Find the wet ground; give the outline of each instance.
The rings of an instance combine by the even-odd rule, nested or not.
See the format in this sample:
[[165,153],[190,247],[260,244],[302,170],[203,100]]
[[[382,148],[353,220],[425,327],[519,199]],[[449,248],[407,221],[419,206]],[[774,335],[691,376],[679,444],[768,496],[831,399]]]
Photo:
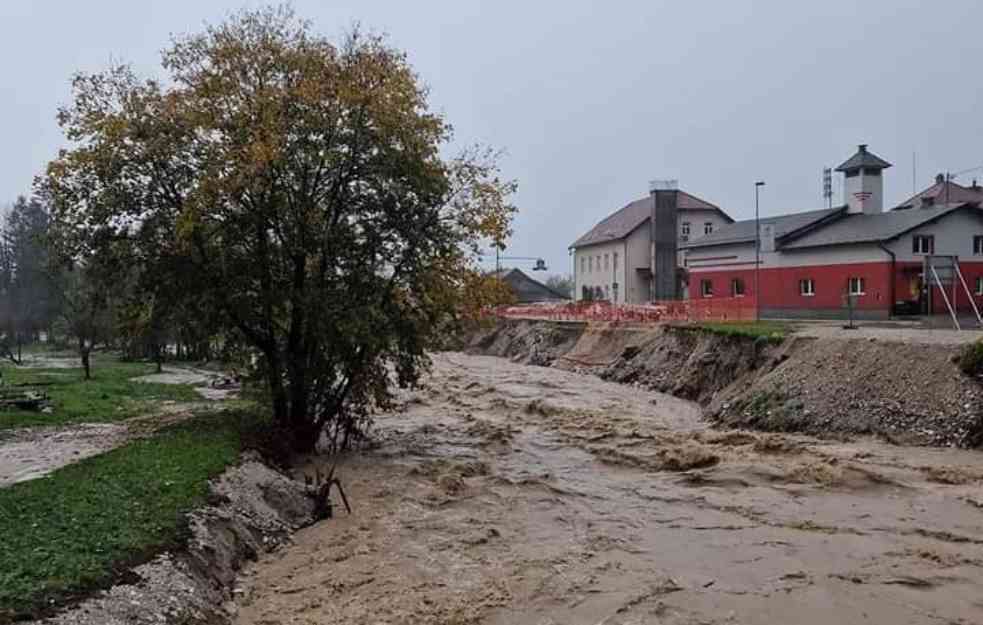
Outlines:
[[[111,450],[139,437],[148,435],[161,428],[191,417],[194,413],[213,408],[212,404],[180,403],[164,401],[150,414],[117,423],[89,423],[65,426],[31,427],[0,432],[0,488],[16,483],[42,477],[64,466]],[[215,388],[210,384],[220,376],[216,373],[188,368],[165,367],[163,372],[136,378],[140,381],[167,384],[192,384],[204,400],[219,401],[238,395],[238,388]],[[37,357],[32,360],[25,360],[25,366],[58,369],[66,369],[77,366],[77,361],[69,358]]]
[[831,441],[797,436],[708,430],[699,419],[699,407],[673,398],[554,369],[521,366],[497,358],[441,354],[426,389],[406,396],[403,409],[379,418],[378,447],[342,460],[339,471],[355,510],[297,533],[295,545],[265,558],[244,573],[237,592],[238,624],[268,625],[283,623],[621,624],[638,623],[981,623],[983,614],[983,454],[969,451],[895,447],[869,440]]

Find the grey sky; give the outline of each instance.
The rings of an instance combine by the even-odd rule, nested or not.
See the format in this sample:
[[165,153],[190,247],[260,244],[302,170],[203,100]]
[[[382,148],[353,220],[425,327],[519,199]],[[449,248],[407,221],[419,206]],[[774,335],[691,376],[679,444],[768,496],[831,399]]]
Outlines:
[[[293,6],[326,34],[337,37],[355,21],[389,34],[432,88],[433,106],[447,114],[461,143],[481,142],[506,149],[505,172],[520,181],[519,214],[509,254],[545,256],[553,272],[569,272],[567,245],[605,215],[646,193],[649,178],[679,178],[682,188],[718,204],[738,219],[753,215],[753,180],[767,180],[762,206],[764,214],[821,208],[821,169],[848,158],[859,142],[896,165],[884,178],[887,204],[900,200],[912,191],[912,152],[917,152],[918,188],[927,186],[936,172],[983,165],[983,5],[976,0],[926,1],[588,2],[435,1],[297,0]],[[4,65],[0,99],[0,205],[29,190],[32,178],[63,143],[53,117],[58,104],[66,102],[71,73],[103,69],[112,58],[130,62],[142,73],[158,73],[159,53],[171,34],[195,31],[235,9],[262,3],[217,0],[111,1],[3,0],[0,4],[0,55]],[[966,184],[983,170],[958,179]]]

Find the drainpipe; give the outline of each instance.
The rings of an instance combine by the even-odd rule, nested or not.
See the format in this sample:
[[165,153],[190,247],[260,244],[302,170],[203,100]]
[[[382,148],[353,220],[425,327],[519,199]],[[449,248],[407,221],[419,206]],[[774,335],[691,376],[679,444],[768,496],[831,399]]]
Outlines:
[[896,265],[897,263],[896,254],[884,245],[883,242],[878,242],[879,247],[891,257],[891,268],[889,286],[890,299],[889,306],[889,318],[894,317],[894,307],[896,303]]

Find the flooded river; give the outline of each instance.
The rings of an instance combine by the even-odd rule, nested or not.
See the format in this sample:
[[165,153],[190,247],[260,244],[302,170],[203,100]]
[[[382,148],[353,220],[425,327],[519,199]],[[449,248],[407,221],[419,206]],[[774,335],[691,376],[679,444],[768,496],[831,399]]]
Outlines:
[[406,395],[404,408],[379,418],[377,448],[342,460],[339,471],[355,511],[299,532],[294,545],[264,558],[245,572],[236,590],[240,624],[406,623],[494,624],[767,623],[983,623],[983,454],[969,451],[895,447],[870,440],[838,442],[798,436],[709,430],[700,420],[698,406],[671,397],[558,370],[517,365],[492,357],[440,354],[425,389]]

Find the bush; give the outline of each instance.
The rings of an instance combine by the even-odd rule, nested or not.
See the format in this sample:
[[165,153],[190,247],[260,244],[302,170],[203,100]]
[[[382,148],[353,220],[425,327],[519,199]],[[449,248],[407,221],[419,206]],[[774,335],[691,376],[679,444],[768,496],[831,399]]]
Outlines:
[[962,350],[958,362],[960,370],[964,373],[970,376],[983,376],[983,340],[966,345]]

